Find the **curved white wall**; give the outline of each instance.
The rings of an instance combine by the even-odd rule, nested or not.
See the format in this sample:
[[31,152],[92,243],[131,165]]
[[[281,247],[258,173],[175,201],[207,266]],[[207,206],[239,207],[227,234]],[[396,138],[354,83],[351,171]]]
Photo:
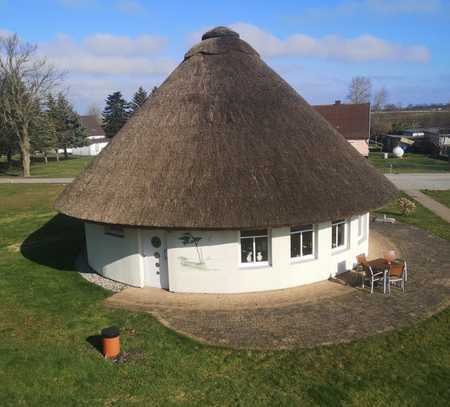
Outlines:
[[364,218],[364,232],[362,238],[358,237],[358,217],[348,220],[346,237],[347,241],[345,247],[335,250],[331,250],[331,222],[323,223],[316,225],[315,236],[315,245],[316,251],[314,259],[302,261],[292,261],[290,257],[290,228],[276,228],[271,230],[271,260],[269,267],[241,267],[240,262],[240,254],[239,231],[192,231],[193,235],[203,237],[199,244],[204,263],[199,265],[197,252],[193,246],[184,247],[179,238],[183,232],[170,231],[167,235],[170,290],[176,292],[221,293],[233,293],[281,289],[321,281],[353,267],[355,263],[357,254],[368,253],[368,214]]
[[[164,231],[167,243],[166,252],[163,247],[161,251],[167,257],[169,290],[175,292],[220,293],[234,293],[280,289],[321,281],[353,267],[357,254],[368,253],[369,217],[367,213],[364,217],[363,235],[358,237],[358,216],[347,221],[346,246],[336,250],[331,250],[331,221],[315,225],[315,258],[308,260],[292,261],[290,257],[290,228],[276,228],[271,230],[269,239],[271,248],[270,266],[242,267],[240,263],[240,231],[192,231],[193,235],[201,237],[199,244],[200,254],[193,245],[183,245],[180,237],[187,231]],[[103,225],[85,223],[89,265],[105,277],[135,286],[142,287],[151,280],[144,275],[151,272],[148,253],[144,253],[147,242],[155,232],[147,229],[125,229],[125,234],[123,238],[105,234]]]
[[88,260],[89,266],[102,275],[113,280],[134,286],[143,287],[142,257],[140,248],[139,233],[139,229],[124,229],[124,236],[121,237],[105,234],[105,227],[102,225],[85,222],[85,230]]

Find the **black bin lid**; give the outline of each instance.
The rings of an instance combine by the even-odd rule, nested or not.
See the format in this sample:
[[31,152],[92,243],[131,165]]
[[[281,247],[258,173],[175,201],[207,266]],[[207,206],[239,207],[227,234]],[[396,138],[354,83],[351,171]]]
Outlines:
[[110,326],[112,327],[109,327],[102,329],[101,334],[104,338],[114,338],[120,335],[120,331],[119,328],[115,326]]

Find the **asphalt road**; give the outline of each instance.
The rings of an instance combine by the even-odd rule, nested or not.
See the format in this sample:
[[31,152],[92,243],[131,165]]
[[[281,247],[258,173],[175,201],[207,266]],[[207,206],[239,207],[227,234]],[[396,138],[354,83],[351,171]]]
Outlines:
[[[425,189],[436,190],[450,190],[450,173],[436,173],[420,174],[413,173],[409,174],[386,174],[386,177],[394,183],[399,189],[407,191],[410,190],[421,190]],[[32,177],[28,178],[18,177],[0,177],[0,183],[15,183],[19,184],[23,183],[28,184],[37,184],[41,183],[50,184],[67,184],[73,181],[74,178],[42,178]]]
[[405,191],[429,189],[430,190],[450,190],[450,173],[434,173],[422,174],[413,173],[409,174],[386,174],[386,177],[392,182],[400,189]]
[[67,184],[72,182],[75,178],[38,178],[32,177],[28,178],[18,177],[0,177],[0,184]]

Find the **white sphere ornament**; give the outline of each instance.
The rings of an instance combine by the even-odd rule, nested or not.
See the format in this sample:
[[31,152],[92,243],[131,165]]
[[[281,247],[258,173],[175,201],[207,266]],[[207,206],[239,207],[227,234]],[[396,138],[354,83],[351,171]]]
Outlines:
[[400,158],[404,155],[404,151],[400,146],[396,146],[393,150],[393,154],[398,158]]

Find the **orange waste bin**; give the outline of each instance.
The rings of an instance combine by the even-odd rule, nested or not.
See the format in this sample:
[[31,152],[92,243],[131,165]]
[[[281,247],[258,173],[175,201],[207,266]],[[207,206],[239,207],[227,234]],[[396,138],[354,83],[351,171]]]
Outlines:
[[103,354],[105,358],[115,359],[120,353],[120,332],[118,328],[114,326],[110,326],[112,327],[104,328],[101,332],[103,343]]

